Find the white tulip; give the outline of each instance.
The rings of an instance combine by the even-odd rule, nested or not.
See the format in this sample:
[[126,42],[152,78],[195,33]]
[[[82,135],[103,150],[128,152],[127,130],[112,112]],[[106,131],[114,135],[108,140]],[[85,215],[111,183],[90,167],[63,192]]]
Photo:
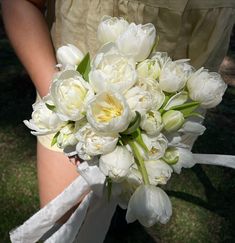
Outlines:
[[77,133],[76,132],[76,137],[78,140],[77,150],[82,147],[82,150],[88,155],[92,156],[109,153],[110,152],[114,150],[118,141],[118,139],[117,135],[115,136],[106,136],[96,133],[92,127],[91,128],[90,124],[87,124],[80,129],[79,129]]
[[[147,161],[148,160],[156,160],[162,157],[163,156],[168,145],[168,141],[167,140],[163,134],[158,134],[160,135],[152,137],[150,136],[145,135],[147,134],[142,134],[142,137],[143,141],[148,149],[147,157],[145,157]],[[142,153],[143,155],[143,152]],[[146,155],[146,152],[145,153]]]
[[189,60],[179,60],[177,61],[169,61],[165,63],[162,69],[159,79],[159,84],[161,88],[163,91],[171,93],[176,92],[182,90],[185,86],[188,79],[192,71],[192,67],[186,62]]
[[202,121],[201,117],[200,119],[191,118],[191,120],[186,120],[180,129],[177,130],[177,132],[173,132],[167,133],[165,134],[169,143],[170,146],[176,146],[188,148],[188,149],[192,147],[193,143],[199,135],[202,135],[206,129],[205,126],[204,127],[201,123]]
[[198,122],[194,121],[192,121],[189,120],[185,122],[179,131],[180,132],[184,133],[188,133],[196,135],[202,135],[206,129],[207,128]]
[[30,132],[34,135],[42,135],[51,134],[57,132],[64,124],[65,126],[65,122],[61,121],[55,112],[47,108],[46,104],[42,101],[39,101],[34,104],[33,105],[32,119],[28,120],[30,121],[24,120],[24,124],[29,128],[34,131]]
[[60,148],[64,148],[68,146],[71,146],[77,144],[78,141],[75,136],[76,129],[75,128],[75,124],[71,123],[69,123],[61,129],[57,138],[57,146]]
[[159,110],[163,104],[165,99],[165,95],[163,91],[161,89],[158,82],[156,80],[149,78],[145,78],[143,79],[139,79],[137,82],[137,86],[141,87],[141,89],[145,91],[150,92],[150,93],[152,97],[152,106],[154,110]]
[[167,182],[170,178],[173,171],[171,167],[168,164],[161,160],[147,160],[149,161],[145,161],[145,164],[149,178],[150,182],[150,184],[155,185],[162,184],[166,184]]
[[155,80],[159,78],[161,70],[163,66],[166,62],[170,60],[166,53],[162,52],[155,52],[151,58],[152,59],[147,59],[143,61],[138,64],[137,69],[138,77],[142,79],[145,78],[151,79]]
[[161,115],[158,111],[154,110],[150,110],[142,116],[140,126],[148,135],[155,136],[159,135],[163,127],[163,125]]
[[73,66],[78,65],[81,61],[83,59],[84,55],[77,47],[71,44],[67,44],[67,45],[61,47],[57,49],[56,55],[58,63],[63,65],[63,67],[65,67],[69,65]]
[[55,110],[60,118],[65,121],[71,120],[74,121],[82,119],[85,115],[86,108],[86,104],[89,99],[94,96],[94,94],[89,84],[85,81],[83,79],[78,72],[72,70],[68,70],[61,73],[54,81],[51,86],[51,96],[56,107]]
[[109,91],[104,91],[95,96],[89,103],[87,109],[87,119],[90,124],[96,131],[109,134],[122,132],[127,128],[132,118],[131,112],[129,107],[125,99],[122,95],[117,92]]
[[[149,180],[149,181],[151,185],[166,184],[168,180],[169,180],[173,171],[171,167],[168,164],[161,160],[148,160],[144,161]],[[127,180],[130,184],[139,185],[143,184],[142,176],[137,167],[136,164],[132,166],[130,172],[127,177]]]
[[175,173],[180,174],[182,168],[189,168],[193,167],[196,163],[196,160],[195,160],[191,151],[187,149],[178,147],[177,149],[178,155],[178,162],[172,165],[171,165]]
[[156,60],[148,59],[146,59],[138,64],[137,69],[138,77],[141,78],[150,78],[154,80],[155,80],[159,77],[161,69],[160,65],[159,64]]
[[97,34],[98,40],[103,44],[110,42],[115,42],[119,35],[123,33],[128,28],[129,24],[127,21],[122,18],[113,17],[109,16],[105,16],[101,21],[98,27]]
[[201,68],[191,76],[187,83],[187,87],[189,92],[189,95],[192,100],[200,102],[201,106],[204,108],[210,108],[214,107],[220,103],[222,99],[222,97],[227,87],[227,86],[224,82],[219,74],[214,72],[209,72],[205,69]]
[[90,83],[96,92],[100,92],[105,90],[110,89],[118,91],[123,92],[127,90],[135,84],[137,76],[135,69],[135,64],[134,60],[121,55],[114,47],[104,53],[99,53],[95,58],[92,64],[92,68],[90,72],[89,77]]
[[156,32],[155,28],[153,24],[149,23],[145,25],[141,25],[141,24],[137,25],[133,23],[131,23],[128,27],[126,31],[117,38],[116,42],[117,46],[122,53],[127,56],[132,57],[133,57],[136,62],[138,62],[142,61],[148,57],[149,56],[155,41],[156,36]]
[[138,187],[132,196],[129,202],[126,215],[126,219],[128,223],[135,222],[133,221],[137,220],[146,227],[152,227],[155,223],[159,222],[165,225],[169,220],[172,214],[172,207],[171,202],[169,198],[165,192],[161,189],[152,185],[143,185]]
[[137,111],[142,115],[144,114],[153,107],[155,107],[155,105],[153,102],[152,96],[150,92],[144,90],[137,86],[134,87],[130,89],[125,93],[125,97],[129,106],[132,112],[133,111]]
[[105,174],[103,175],[109,176],[113,181],[118,182],[123,181],[126,176],[129,173],[131,165],[134,163],[134,158],[132,154],[123,146],[117,146],[113,152],[103,155],[101,155],[99,162],[99,166],[100,170]]
[[167,52],[153,52],[151,55],[151,60],[155,60],[160,64],[158,65],[162,68],[166,62],[167,63],[169,61],[173,60],[169,57]]

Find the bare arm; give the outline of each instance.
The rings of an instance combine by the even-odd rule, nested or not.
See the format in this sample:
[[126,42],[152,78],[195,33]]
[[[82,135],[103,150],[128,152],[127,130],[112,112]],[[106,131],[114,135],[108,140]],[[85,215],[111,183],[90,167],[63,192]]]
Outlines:
[[43,15],[42,10],[46,1],[44,0],[2,0],[2,4],[3,18],[8,36],[19,58],[25,67],[34,83],[41,97],[47,94],[52,77],[56,70],[55,68],[56,62],[54,51],[51,40],[49,31]]

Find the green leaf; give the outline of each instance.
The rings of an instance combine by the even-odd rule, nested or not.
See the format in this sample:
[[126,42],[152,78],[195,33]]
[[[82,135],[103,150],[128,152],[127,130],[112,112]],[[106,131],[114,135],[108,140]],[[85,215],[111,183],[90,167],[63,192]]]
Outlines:
[[199,107],[200,103],[198,102],[188,102],[190,103],[186,103],[178,106],[171,107],[172,110],[177,110],[181,112],[182,114],[183,112],[184,117],[188,117],[193,111]]
[[167,103],[169,100],[173,95],[172,95],[168,93],[164,92],[165,96],[165,98],[163,103],[160,109],[159,110],[159,111],[161,114],[165,111],[164,108]]
[[139,127],[141,120],[141,116],[139,112],[137,111],[136,110],[136,115],[134,119],[129,125],[128,127],[124,132],[120,133],[120,135],[125,134],[123,135],[128,135],[135,132]]
[[78,66],[76,70],[77,71],[83,76],[84,80],[88,82],[89,80],[89,73],[91,69],[90,60],[90,56],[89,51],[82,60]]
[[197,117],[204,119],[205,117],[200,114],[201,113],[195,112],[193,112],[188,115],[183,116],[186,118],[194,116]]
[[51,146],[54,146],[57,142],[57,137],[59,136],[60,132],[59,130],[54,136],[51,143]]
[[51,105],[47,103],[45,103],[48,109],[52,111],[54,111],[55,107],[54,105]]
[[184,91],[180,91],[182,92],[177,93],[171,97],[170,98],[167,102],[165,106],[162,108],[165,110],[169,110],[173,107],[183,105],[181,104],[185,104],[185,103],[188,99],[188,92]]
[[118,144],[121,146],[124,146],[124,143],[120,137],[118,140]]

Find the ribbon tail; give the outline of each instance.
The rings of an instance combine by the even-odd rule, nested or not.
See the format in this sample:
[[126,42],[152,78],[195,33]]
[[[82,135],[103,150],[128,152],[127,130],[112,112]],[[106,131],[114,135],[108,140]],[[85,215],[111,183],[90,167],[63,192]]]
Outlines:
[[113,199],[108,200],[108,197],[105,195],[101,198],[94,194],[93,195],[92,200],[89,208],[84,222],[79,232],[78,233],[74,243],[102,243],[104,240],[107,233],[114,213],[117,205],[117,200]]
[[67,243],[73,243],[78,232],[86,217],[87,211],[89,207],[93,194],[93,192],[88,193],[78,207],[70,217],[66,223],[62,225],[58,231],[54,233],[51,237],[46,240],[45,243],[62,243],[66,242]]
[[89,192],[90,188],[89,184],[82,178],[84,177],[79,176],[60,194],[54,199],[25,222],[24,224],[15,229],[10,232],[10,238],[12,243],[30,243],[38,241],[46,232],[52,228],[55,223],[70,209],[80,201],[81,201],[84,196]]
[[196,161],[196,163],[201,164],[215,165],[229,167],[235,169],[235,156],[230,155],[226,155],[210,154],[193,154]]

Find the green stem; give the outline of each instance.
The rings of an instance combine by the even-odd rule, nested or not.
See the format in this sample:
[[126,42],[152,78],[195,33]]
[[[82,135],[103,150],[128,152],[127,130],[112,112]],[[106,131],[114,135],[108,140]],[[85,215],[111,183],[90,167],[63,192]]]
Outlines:
[[144,161],[140,153],[139,152],[139,151],[134,142],[135,141],[128,141],[128,143],[130,146],[133,152],[135,157],[138,162],[138,168],[142,176],[142,178],[144,182],[145,185],[149,185],[150,184],[146,168],[144,162]]

